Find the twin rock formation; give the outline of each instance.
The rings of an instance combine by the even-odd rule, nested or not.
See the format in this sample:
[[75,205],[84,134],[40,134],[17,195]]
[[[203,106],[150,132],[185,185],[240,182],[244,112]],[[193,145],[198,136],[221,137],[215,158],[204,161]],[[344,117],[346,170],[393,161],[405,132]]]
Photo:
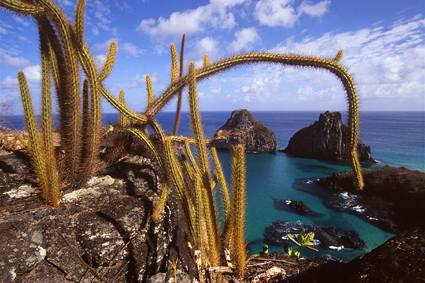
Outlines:
[[[337,161],[347,161],[347,155],[348,147],[345,138],[348,134],[348,127],[342,123],[342,114],[339,112],[327,112],[320,114],[319,120],[313,124],[298,131],[290,140],[286,149],[280,150],[290,155],[298,157]],[[277,144],[274,132],[272,131],[251,114],[247,109],[233,111],[231,116],[223,126],[215,133],[215,137],[222,136],[224,139],[215,143],[216,149],[229,149],[231,144],[235,146],[242,144],[247,152],[253,153],[258,152],[275,152]],[[359,156],[360,162],[367,163],[374,163],[371,153],[371,148],[367,146],[359,139],[357,148]]]

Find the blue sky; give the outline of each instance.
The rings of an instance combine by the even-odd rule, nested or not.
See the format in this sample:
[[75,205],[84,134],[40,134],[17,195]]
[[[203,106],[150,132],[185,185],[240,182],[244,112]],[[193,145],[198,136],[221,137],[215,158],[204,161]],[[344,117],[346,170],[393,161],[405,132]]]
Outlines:
[[[151,74],[156,96],[165,90],[170,80],[170,66],[169,43],[174,42],[179,50],[182,33],[186,33],[185,70],[191,60],[200,65],[204,54],[209,53],[212,62],[231,55],[250,51],[312,55],[332,59],[341,48],[345,51],[341,63],[353,75],[363,111],[393,110],[398,111],[424,111],[425,81],[425,19],[425,0],[419,0],[262,0],[258,1],[236,0],[182,1],[145,0],[139,1],[87,0],[86,17],[86,40],[99,65],[104,61],[108,44],[112,39],[118,42],[117,64],[105,84],[117,97],[121,88],[125,91],[128,105],[133,110],[143,112],[146,102],[145,75]],[[268,65],[255,65],[226,72],[198,85],[200,105],[202,111],[232,110],[246,108],[252,111],[267,110],[289,111],[300,110],[339,111],[348,108],[342,84],[331,74],[324,71]],[[36,108],[39,108],[39,96],[40,64],[36,26],[31,19],[17,17],[3,11],[0,14],[1,55],[0,60],[0,98],[12,100],[16,114],[22,113],[16,74],[18,70],[23,70],[27,76]],[[58,4],[72,18],[76,0],[58,0]],[[114,112],[105,100],[102,104],[103,112]],[[174,101],[164,111],[175,111]]]

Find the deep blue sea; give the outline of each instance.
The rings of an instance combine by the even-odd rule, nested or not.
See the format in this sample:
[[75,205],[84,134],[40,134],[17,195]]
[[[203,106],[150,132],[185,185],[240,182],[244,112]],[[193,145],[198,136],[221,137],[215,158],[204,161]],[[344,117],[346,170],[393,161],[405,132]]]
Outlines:
[[[394,235],[381,230],[353,215],[344,212],[331,210],[324,205],[321,199],[316,196],[294,189],[294,183],[301,179],[315,179],[329,176],[337,172],[350,171],[349,165],[342,163],[290,157],[282,153],[273,154],[248,154],[246,159],[247,163],[247,207],[246,238],[249,243],[248,247],[251,254],[255,254],[262,250],[264,243],[263,235],[265,228],[275,221],[288,221],[310,225],[335,226],[357,232],[365,242],[367,247],[363,250],[324,250],[319,248],[319,254],[305,249],[300,254],[309,257],[321,255],[330,255],[345,261],[351,260],[358,256],[375,248]],[[399,167],[404,166],[408,168],[425,172],[425,112],[362,112],[360,116],[361,121],[360,138],[366,145],[371,146],[373,158],[383,164]],[[290,138],[300,129],[318,120],[320,112],[251,112],[255,117],[275,132],[278,148],[285,148]],[[317,212],[322,216],[311,218],[274,209],[272,198],[302,200],[313,210]],[[218,128],[225,124],[232,112],[202,112],[205,136],[210,139]],[[167,112],[159,114],[158,119],[166,131],[171,132],[173,127],[174,113]],[[179,130],[180,135],[191,135],[188,113],[183,113]],[[225,152],[218,152],[221,162],[230,183],[230,169],[229,154]],[[103,118],[105,125],[109,122],[117,122],[118,114],[104,114]],[[22,128],[22,117],[17,117],[13,120],[15,128]],[[282,246],[269,246],[270,251],[284,250]],[[344,112],[343,117],[345,122],[348,116]]]

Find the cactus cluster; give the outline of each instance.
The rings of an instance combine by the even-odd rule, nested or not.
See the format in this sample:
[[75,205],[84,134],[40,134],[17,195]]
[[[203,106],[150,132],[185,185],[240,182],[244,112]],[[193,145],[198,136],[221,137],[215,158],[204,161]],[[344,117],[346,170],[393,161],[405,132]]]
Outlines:
[[[197,82],[230,68],[257,63],[268,63],[325,69],[336,75],[344,85],[349,103],[350,163],[354,173],[356,186],[361,190],[363,183],[356,148],[358,129],[358,103],[353,81],[350,75],[338,62],[342,55],[342,51],[332,60],[304,56],[252,53],[235,56],[211,64],[206,54],[202,68],[196,69],[195,64],[190,62],[187,75],[183,75],[184,36],[179,61],[175,45],[171,43],[171,55],[172,65],[170,86],[159,96],[155,97],[150,77],[146,75],[147,93],[147,105],[143,114],[139,114],[126,107],[124,91],[120,91],[118,100],[102,83],[109,75],[114,64],[117,46],[115,42],[111,42],[106,60],[101,71],[96,70],[95,61],[84,40],[84,16],[85,0],[78,0],[73,25],[52,0],[19,1],[15,0],[0,0],[0,6],[19,15],[32,16],[38,23],[42,72],[42,129],[40,134],[35,118],[29,91],[23,72],[18,72],[19,83],[30,140],[28,145],[34,169],[44,200],[54,206],[60,205],[60,188],[72,185],[75,189],[96,173],[101,120],[100,101],[101,94],[120,113],[119,124],[113,131],[130,133],[139,138],[153,155],[164,177],[160,199],[152,215],[153,220],[159,219],[166,204],[169,191],[173,190],[178,197],[187,221],[194,258],[199,270],[199,280],[206,277],[210,269],[228,263],[227,250],[231,253],[231,265],[239,277],[243,278],[247,259],[244,229],[246,199],[245,194],[245,161],[243,145],[231,149],[233,181],[230,193],[214,144],[215,139],[205,140],[198,103]],[[155,115],[172,99],[177,96],[179,100],[173,134],[167,135],[155,119]],[[183,90],[186,86],[189,91],[188,98],[193,138],[177,136]],[[51,80],[58,101],[60,121],[59,130],[61,142],[59,150],[55,150],[52,140]],[[220,222],[216,197],[219,187],[223,210],[223,218]],[[153,136],[148,133],[148,126],[154,131]],[[212,276],[220,281],[220,273]],[[84,73],[84,80],[80,74],[80,68]]]

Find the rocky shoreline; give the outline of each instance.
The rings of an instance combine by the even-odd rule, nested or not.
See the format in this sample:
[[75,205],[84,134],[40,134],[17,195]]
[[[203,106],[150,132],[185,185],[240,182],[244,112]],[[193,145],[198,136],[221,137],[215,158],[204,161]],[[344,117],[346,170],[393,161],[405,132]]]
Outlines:
[[315,233],[314,242],[315,246],[319,246],[325,249],[331,250],[354,249],[362,249],[366,246],[364,242],[355,231],[346,231],[340,228],[336,227],[311,226],[282,221],[278,221],[273,223],[265,229],[264,235],[264,239],[267,244],[282,247],[291,243],[287,236],[288,232],[294,235],[298,235],[304,227],[306,235],[311,232]]
[[412,170],[402,167],[397,168],[385,165],[387,166],[376,166],[363,174],[365,185],[364,189],[360,191],[356,189],[352,186],[352,172],[336,173],[329,177],[315,180],[300,180],[293,185],[295,189],[304,191],[319,196],[327,207],[336,210],[343,210],[355,215],[367,222],[385,231],[397,234],[408,229],[412,229],[418,225],[425,227],[425,223],[422,216],[425,215],[425,207],[423,204],[425,201],[425,173],[416,170]]
[[[108,169],[107,173],[94,177],[83,187],[77,191],[63,190],[62,203],[58,209],[44,206],[29,168],[26,150],[15,150],[12,154],[0,149],[0,239],[0,282],[82,282],[89,281],[96,277],[110,280],[121,277],[117,282],[173,282],[172,258],[179,259],[177,270],[178,282],[192,282],[196,275],[191,251],[187,243],[187,228],[176,198],[171,194],[166,208],[158,222],[153,222],[150,217],[157,200],[161,177],[156,174],[156,165],[147,157],[135,156],[122,160]],[[312,182],[308,187],[303,180],[303,190],[322,195],[329,199],[327,204],[335,209],[344,209],[367,219],[373,224],[399,234],[371,252],[348,263],[339,262],[329,258],[320,258],[301,260],[282,252],[266,254],[250,260],[247,272],[249,280],[262,273],[275,267],[282,268],[288,282],[404,282],[408,279],[419,283],[425,276],[425,229],[421,216],[423,212],[425,173],[404,168],[382,167],[365,174],[365,189],[360,192],[350,188],[351,173],[344,173]],[[306,232],[314,231],[323,248],[362,248],[361,241],[355,241],[356,235],[348,231],[341,231],[334,227],[306,227]],[[302,227],[292,223],[278,222],[271,225],[265,233],[270,235],[268,243],[284,246],[286,233],[297,234]],[[275,199],[275,204],[301,213],[313,213],[303,201]],[[267,282],[283,282],[282,274]],[[225,280],[234,280],[228,276]]]

